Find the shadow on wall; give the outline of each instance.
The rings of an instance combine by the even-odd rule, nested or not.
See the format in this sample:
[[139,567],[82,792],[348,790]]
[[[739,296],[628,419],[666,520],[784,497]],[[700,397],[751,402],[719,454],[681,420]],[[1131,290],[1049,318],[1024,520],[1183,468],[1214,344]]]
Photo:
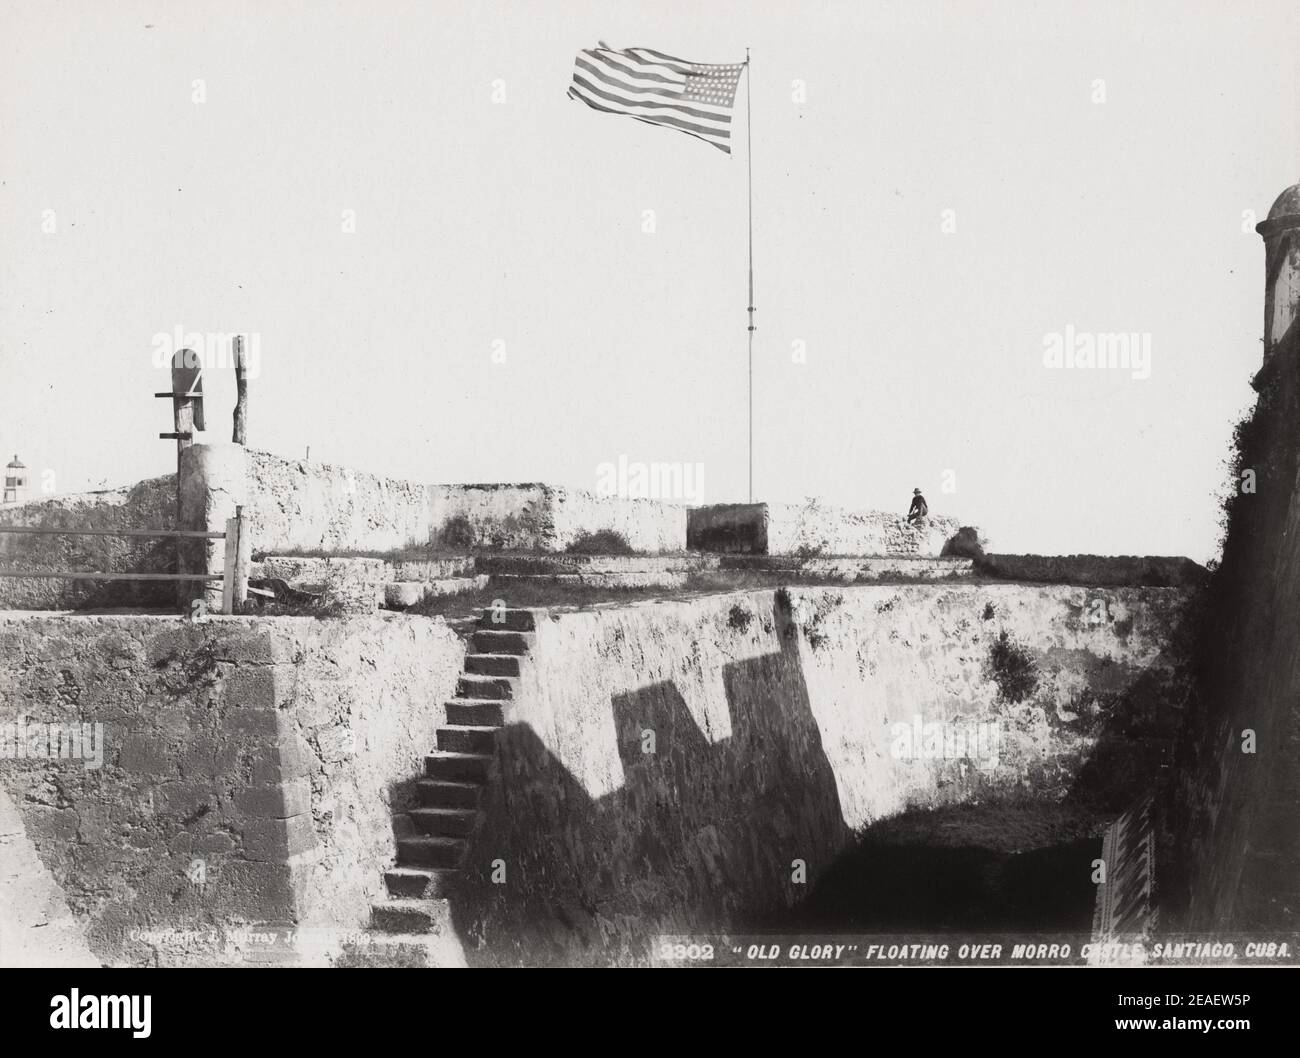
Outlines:
[[453,900],[453,916],[470,964],[605,964],[645,962],[655,934],[726,930],[744,912],[792,905],[807,888],[793,883],[793,860],[805,861],[809,885],[852,837],[842,818],[835,780],[809,703],[794,624],[779,600],[772,615],[783,647],[778,653],[729,664],[723,674],[732,733],[714,741],[697,726],[676,686],[667,681],[615,696],[609,704],[625,784],[614,793],[594,801],[527,725],[510,725],[498,735],[499,779],[490,788],[486,822],[472,846],[463,894]]
[[[1101,853],[1102,841],[1097,837],[1067,838],[1019,850],[974,841],[948,846],[921,834],[897,834],[898,827],[869,829],[859,844],[838,858],[803,904],[774,919],[755,922],[754,932],[809,934],[863,932],[888,934],[981,933],[1003,930],[1033,935],[1053,931],[1087,933],[1090,928],[1096,891],[1091,879],[1092,860]],[[1002,810],[997,806],[949,806],[925,814],[943,821],[938,825],[967,829],[973,812],[996,817]]]
[[[1193,690],[1194,645],[1199,634],[1204,612],[1204,595],[1197,595],[1184,609],[1167,611],[1173,626],[1165,647],[1135,679],[1112,691],[1088,692],[1069,705],[1070,723],[1094,736],[1095,742],[1087,760],[1081,764],[1064,801],[1078,810],[1096,812],[1113,821],[1168,774]],[[1104,680],[1095,676],[1091,684],[1104,689]]]
[[1140,671],[1078,651],[1036,656],[1034,665],[1065,664],[1082,669],[1087,687],[1069,700],[1049,701],[1046,719],[1055,732],[1090,745],[1067,788],[1059,785],[1059,762],[1043,761],[1030,769],[1029,791],[1006,791],[969,803],[916,808],[874,822],[829,866],[805,900],[789,911],[745,916],[749,933],[1016,931],[1089,933],[1097,891],[1091,876],[1104,830],[1168,769],[1192,682],[1191,649],[1199,626],[1201,607],[1169,608],[1174,626],[1165,648]]

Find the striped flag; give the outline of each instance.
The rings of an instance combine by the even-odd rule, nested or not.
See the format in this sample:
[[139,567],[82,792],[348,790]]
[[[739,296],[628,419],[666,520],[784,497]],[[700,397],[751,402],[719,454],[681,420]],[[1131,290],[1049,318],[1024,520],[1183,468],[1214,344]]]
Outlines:
[[573,81],[567,93],[596,110],[633,117],[641,121],[678,130],[703,140],[730,154],[731,113],[744,63],[719,65],[694,63],[645,48],[614,50],[602,46],[577,53]]

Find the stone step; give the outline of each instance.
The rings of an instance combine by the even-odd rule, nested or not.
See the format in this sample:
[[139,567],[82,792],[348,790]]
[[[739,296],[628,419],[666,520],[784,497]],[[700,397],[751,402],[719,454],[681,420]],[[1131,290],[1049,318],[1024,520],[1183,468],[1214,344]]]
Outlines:
[[397,581],[409,581],[426,582],[454,578],[473,577],[476,573],[477,559],[471,555],[419,560],[400,560],[392,563],[392,580]]
[[480,814],[474,809],[435,807],[417,807],[409,810],[407,814],[419,831],[427,835],[450,837],[466,837],[472,832],[478,821]]
[[486,676],[467,674],[459,677],[456,692],[457,698],[478,699],[511,699],[515,697],[519,681],[517,677],[497,676]]
[[486,587],[489,578],[486,574],[481,576],[449,578],[424,581],[413,580],[387,582],[383,587],[384,606],[391,609],[404,609],[432,598],[459,594]]
[[464,839],[438,836],[423,835],[415,837],[402,838],[397,840],[397,857],[399,866],[414,866],[455,868],[459,866],[467,848],[467,843]]
[[595,572],[536,574],[519,575],[513,574],[492,574],[490,581],[491,590],[508,596],[511,592],[522,586],[533,588],[544,587],[643,588],[671,588],[688,586],[693,574],[688,572],[661,571],[657,572]]
[[470,654],[465,657],[464,672],[472,674],[516,677],[521,675],[521,660],[519,656],[506,654]]
[[497,726],[444,725],[437,730],[437,750],[448,752],[489,755],[495,751]]
[[458,871],[448,868],[406,866],[393,868],[384,874],[385,885],[390,896],[400,899],[422,899],[447,897],[451,892],[459,875]]
[[500,631],[518,631],[533,632],[536,628],[536,617],[533,611],[526,609],[494,609],[489,607],[482,610],[479,620],[479,628],[483,630]]
[[535,641],[535,636],[531,633],[512,631],[493,631],[480,628],[473,633],[472,642],[475,651],[479,653],[506,654],[520,656],[528,654]]
[[489,781],[492,774],[495,758],[491,755],[474,754],[461,752],[436,751],[425,756],[425,765],[426,775],[430,778],[443,780],[470,781],[485,783]]
[[453,930],[431,933],[386,933],[370,929],[355,941],[346,943],[332,965],[341,968],[464,968],[466,964],[463,949]]
[[505,701],[498,700],[452,699],[444,702],[448,724],[453,725],[484,726],[502,726],[505,721],[504,711]]
[[387,900],[371,905],[371,929],[388,934],[407,934],[440,933],[449,928],[451,923],[449,901],[442,899],[417,899],[402,898]]
[[425,586],[423,582],[409,581],[405,582],[390,582],[385,584],[383,588],[384,596],[384,605],[391,609],[404,609],[422,602],[425,597]]
[[484,788],[480,783],[474,782],[431,779],[417,780],[415,791],[419,805],[427,807],[467,808],[477,808],[480,804]]

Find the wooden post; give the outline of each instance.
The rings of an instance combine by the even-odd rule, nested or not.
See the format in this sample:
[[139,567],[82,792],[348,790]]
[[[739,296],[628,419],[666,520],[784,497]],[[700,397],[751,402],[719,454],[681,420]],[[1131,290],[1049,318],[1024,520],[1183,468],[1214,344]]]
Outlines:
[[241,605],[246,602],[248,595],[248,578],[251,540],[248,533],[242,505],[237,505],[235,521],[236,525],[236,573],[234,585],[234,604]]
[[229,615],[233,613],[236,590],[238,562],[240,512],[243,508],[237,508],[237,513],[235,517],[227,519],[225,533],[225,554],[223,571],[222,614]]
[[237,400],[233,415],[233,443],[246,445],[247,411],[247,374],[244,349],[244,337],[237,336],[233,339],[236,383],[237,389]]
[[193,431],[205,429],[203,406],[202,363],[198,353],[187,348],[174,353],[171,372],[175,438],[177,443],[177,468],[179,476],[181,455],[183,450],[193,445]]
[[[171,399],[173,406],[174,432],[159,433],[161,439],[175,439],[177,447],[176,516],[179,525],[182,508],[182,486],[181,463],[183,452],[194,444],[194,431],[205,429],[203,408],[202,365],[199,355],[191,349],[179,349],[172,355],[170,392],[155,393],[155,397]],[[186,563],[185,551],[189,545],[179,538],[176,542],[176,559],[178,572]],[[187,586],[180,585],[181,601],[185,604],[188,591]]]

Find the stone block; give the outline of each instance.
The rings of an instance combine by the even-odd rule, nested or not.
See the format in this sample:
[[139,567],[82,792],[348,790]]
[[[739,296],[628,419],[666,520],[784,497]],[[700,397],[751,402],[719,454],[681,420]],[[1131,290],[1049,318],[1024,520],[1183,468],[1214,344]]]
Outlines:
[[121,752],[118,758],[118,766],[127,771],[148,775],[166,775],[172,770],[173,763],[168,754],[166,745],[157,735],[136,733],[127,735],[123,740]]
[[274,711],[277,707],[279,685],[277,669],[271,665],[238,666],[229,671],[224,681],[224,699],[227,704],[241,709]]
[[205,810],[211,810],[216,801],[216,792],[212,783],[207,781],[182,781],[167,783],[159,787],[156,802],[157,812],[171,814],[187,819]]
[[243,857],[250,860],[282,863],[295,856],[314,851],[319,844],[310,816],[301,815],[288,818],[271,818],[251,820],[245,825],[242,836]]
[[193,852],[213,855],[231,852],[235,846],[233,838],[225,832],[219,831],[193,838],[191,846]]
[[309,813],[311,805],[311,792],[309,783],[303,778],[281,784],[246,788],[235,793],[234,801],[239,810],[251,816],[270,818],[286,818]]
[[282,862],[261,862],[226,859],[215,870],[209,871],[207,884],[209,905],[221,908],[226,915],[287,922],[296,919],[296,892],[292,867]]
[[719,504],[689,509],[688,515],[687,545],[690,550],[711,552],[757,554],[767,554],[767,508],[765,504]]
[[275,744],[260,748],[253,759],[252,778],[254,783],[281,783],[309,775],[319,763],[311,748],[296,730],[285,731],[285,724],[282,717],[280,733]]

